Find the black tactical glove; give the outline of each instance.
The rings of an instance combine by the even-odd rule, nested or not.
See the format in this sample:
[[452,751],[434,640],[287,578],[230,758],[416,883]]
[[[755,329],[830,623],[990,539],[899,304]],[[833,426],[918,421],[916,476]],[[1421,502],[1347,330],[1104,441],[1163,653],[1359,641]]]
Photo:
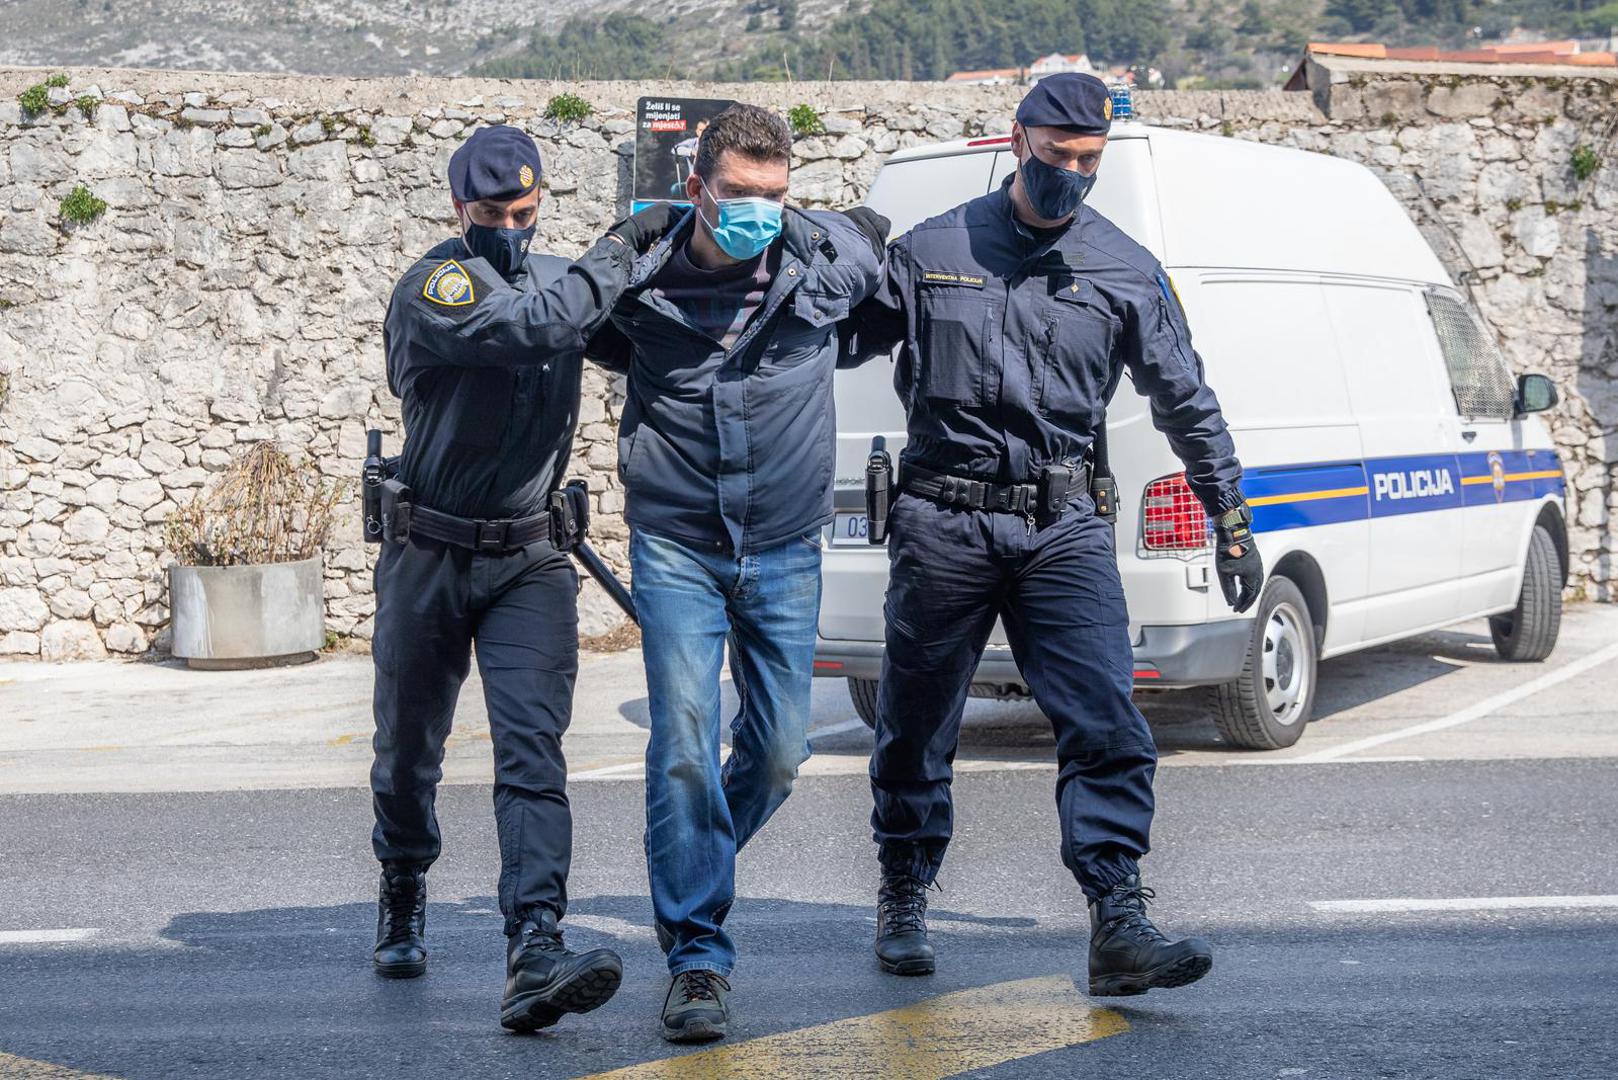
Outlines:
[[608,235],[613,236],[639,254],[644,254],[664,236],[686,213],[687,208],[668,203],[660,202],[615,223],[608,231]]
[[859,206],[843,212],[844,216],[857,226],[870,242],[879,258],[884,254],[888,235],[891,228],[890,220],[866,206]]
[[1243,613],[1255,604],[1263,584],[1264,574],[1260,556],[1252,538],[1250,509],[1245,503],[1214,518],[1216,538],[1216,571],[1227,602],[1236,613]]

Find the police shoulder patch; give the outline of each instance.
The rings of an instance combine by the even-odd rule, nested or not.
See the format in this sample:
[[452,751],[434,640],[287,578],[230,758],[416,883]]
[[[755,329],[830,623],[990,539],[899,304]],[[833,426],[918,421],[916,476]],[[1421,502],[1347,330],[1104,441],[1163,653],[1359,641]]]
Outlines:
[[473,304],[476,298],[471,276],[456,260],[449,260],[440,265],[429,275],[423,288],[424,298],[442,306],[451,307],[464,307]]

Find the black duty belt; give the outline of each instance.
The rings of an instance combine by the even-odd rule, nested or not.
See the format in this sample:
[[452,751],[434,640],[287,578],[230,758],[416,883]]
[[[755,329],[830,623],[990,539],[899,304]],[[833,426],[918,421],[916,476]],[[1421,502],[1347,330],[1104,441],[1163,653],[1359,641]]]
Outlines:
[[1087,465],[1049,469],[1039,483],[1001,484],[941,473],[912,465],[902,469],[902,486],[904,491],[932,500],[948,507],[1010,513],[1032,518],[1048,519],[1059,515],[1073,497],[1088,491],[1090,472]]
[[472,550],[487,552],[508,552],[517,550],[537,541],[550,539],[551,514],[547,512],[516,519],[469,519],[443,513],[418,504],[411,504],[408,510],[408,532]]

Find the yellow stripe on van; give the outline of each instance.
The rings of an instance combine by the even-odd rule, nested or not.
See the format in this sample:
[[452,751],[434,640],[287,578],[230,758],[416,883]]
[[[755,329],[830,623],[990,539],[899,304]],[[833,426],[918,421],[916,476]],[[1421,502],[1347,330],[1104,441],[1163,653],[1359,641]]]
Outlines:
[[1248,500],[1248,505],[1251,507],[1367,495],[1369,491],[1368,485],[1356,487],[1258,497]]
[[[1507,482],[1518,481],[1528,481],[1537,479],[1560,478],[1563,474],[1558,470],[1543,470],[1534,472],[1518,473],[1508,473],[1503,476],[1503,480]],[[1493,484],[1494,478],[1490,473],[1481,475],[1464,477],[1462,481],[1463,485]]]

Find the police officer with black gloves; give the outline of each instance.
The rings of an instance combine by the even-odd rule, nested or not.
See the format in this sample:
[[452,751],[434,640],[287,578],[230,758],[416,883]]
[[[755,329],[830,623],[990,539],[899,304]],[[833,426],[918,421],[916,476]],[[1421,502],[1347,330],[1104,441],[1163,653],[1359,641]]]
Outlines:
[[936,877],[952,832],[951,769],[969,683],[997,617],[1003,619],[1019,669],[1056,732],[1063,860],[1090,901],[1090,993],[1118,996],[1191,983],[1211,969],[1211,948],[1202,939],[1169,940],[1149,921],[1137,861],[1148,849],[1156,755],[1149,728],[1132,702],[1132,650],[1111,525],[1097,513],[1090,490],[1093,438],[1124,372],[1150,401],[1153,419],[1186,467],[1188,483],[1217,523],[1217,573],[1236,611],[1250,607],[1263,583],[1233,446],[1172,287],[1157,260],[1084,202],[1100,166],[1113,111],[1107,86],[1092,76],[1065,73],[1041,80],[1019,105],[1012,137],[1019,168],[1002,188],[922,223],[891,245],[886,287],[854,313],[849,362],[901,345],[895,380],[909,419],[890,527],[890,579],[876,741],[870,768],[881,867],[876,952],[885,971],[922,975],[935,969],[925,921],[926,891]]
[[375,969],[386,978],[411,978],[425,973],[426,871],[441,852],[434,802],[447,735],[474,642],[485,693],[495,760],[494,800],[502,868],[497,891],[508,937],[508,976],[500,1023],[514,1031],[548,1027],[566,1013],[593,1010],[611,997],[622,978],[619,957],[604,948],[581,955],[566,950],[558,924],[565,910],[572,830],[561,738],[569,723],[577,662],[576,575],[567,557],[550,544],[546,501],[568,460],[577,417],[583,348],[629,283],[633,259],[666,231],[669,215],[660,207],[619,222],[577,262],[529,253],[539,206],[541,161],[533,139],[514,127],[494,126],[477,130],[452,155],[448,173],[461,235],[438,244],[404,274],[394,291],[383,331],[390,389],[401,398],[406,439],[396,475],[383,487],[383,546],[376,569],[374,851],[382,864]]

